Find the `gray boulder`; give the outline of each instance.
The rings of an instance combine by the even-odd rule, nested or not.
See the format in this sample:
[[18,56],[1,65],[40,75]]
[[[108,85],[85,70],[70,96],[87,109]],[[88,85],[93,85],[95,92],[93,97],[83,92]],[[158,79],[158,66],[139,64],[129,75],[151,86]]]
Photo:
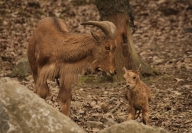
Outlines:
[[13,77],[25,77],[30,75],[31,71],[29,64],[28,59],[27,57],[24,57],[19,60],[17,62],[15,67],[12,71],[8,76]]
[[83,130],[68,117],[64,115],[51,106],[46,103],[45,101],[25,87],[21,85],[16,81],[13,81],[13,79],[7,78],[2,78],[4,79],[0,79],[0,133],[85,133],[85,131]]
[[130,121],[126,121],[120,124],[116,124],[110,127],[106,128],[103,130],[102,130],[99,132],[97,133],[168,133],[167,131],[161,128],[155,127],[147,126],[141,123],[137,123],[139,122],[132,120]]

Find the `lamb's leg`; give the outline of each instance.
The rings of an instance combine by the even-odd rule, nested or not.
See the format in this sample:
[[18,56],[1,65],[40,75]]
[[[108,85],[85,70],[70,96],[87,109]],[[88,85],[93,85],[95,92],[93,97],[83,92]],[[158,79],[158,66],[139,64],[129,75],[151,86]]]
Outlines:
[[143,122],[145,125],[149,125],[149,117],[148,110],[149,112],[148,103],[146,107],[142,109],[142,116]]
[[71,88],[70,87],[68,88],[61,84],[60,83],[61,87],[60,85],[59,97],[60,101],[61,99],[62,107],[62,113],[66,115],[67,116],[71,115],[70,114],[71,100],[72,96],[71,92]]
[[148,100],[148,102],[150,102],[152,97],[151,96],[151,89],[149,88],[147,88]]
[[[137,119],[140,116],[141,110],[138,110],[139,111],[138,114],[137,114],[137,110],[135,110],[135,115],[136,116],[135,119]],[[137,116],[136,115],[137,115]]]
[[128,111],[128,120],[134,120],[135,116],[135,108],[133,106],[129,106]]
[[40,97],[45,99],[49,94],[50,92],[47,82],[46,76],[41,76],[45,74],[41,73],[43,69],[39,69],[38,73],[38,77],[36,77],[37,79],[36,78],[37,82],[36,80],[36,85],[35,85],[37,93]]

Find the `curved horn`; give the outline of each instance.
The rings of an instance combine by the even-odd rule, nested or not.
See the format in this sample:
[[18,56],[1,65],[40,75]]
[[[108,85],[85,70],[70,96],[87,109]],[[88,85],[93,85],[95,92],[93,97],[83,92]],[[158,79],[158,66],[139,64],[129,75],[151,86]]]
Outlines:
[[90,21],[81,23],[83,25],[92,25],[96,26],[102,30],[107,38],[114,38],[116,34],[116,27],[112,22],[106,21]]

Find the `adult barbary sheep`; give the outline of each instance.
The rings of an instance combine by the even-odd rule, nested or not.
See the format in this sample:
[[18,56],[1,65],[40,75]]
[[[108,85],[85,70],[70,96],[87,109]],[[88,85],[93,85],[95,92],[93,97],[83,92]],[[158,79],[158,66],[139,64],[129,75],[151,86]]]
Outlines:
[[128,101],[129,106],[128,109],[128,120],[131,120],[136,119],[136,112],[139,111],[138,117],[139,116],[141,109],[142,111],[142,115],[143,123],[147,125],[149,125],[149,113],[148,115],[149,109],[149,102],[151,99],[151,95],[150,88],[147,87],[145,83],[140,80],[139,74],[139,70],[135,71],[131,70],[126,70],[126,68],[124,68],[125,72],[124,77],[126,81],[126,89],[127,87],[126,95],[125,95]]
[[116,43],[115,39],[116,33],[116,28],[114,24],[110,22],[106,21],[90,21],[81,24],[86,25],[92,25],[96,26],[101,29],[103,33],[101,32],[89,34],[75,34],[70,32],[66,24],[62,19],[56,18],[52,18],[48,17],[39,21],[37,27],[34,32],[29,42],[28,51],[28,56],[30,67],[31,67],[35,85],[34,90],[40,97],[45,98],[49,95],[50,90],[47,84],[47,79],[56,79],[60,88],[58,96],[62,104],[62,111],[65,115],[69,116],[70,112],[71,100],[71,85],[77,81],[79,74],[83,74],[86,70],[90,70],[92,73],[96,70],[100,70],[104,71],[108,75],[114,75],[116,72],[116,66],[115,59],[114,55],[116,47]]

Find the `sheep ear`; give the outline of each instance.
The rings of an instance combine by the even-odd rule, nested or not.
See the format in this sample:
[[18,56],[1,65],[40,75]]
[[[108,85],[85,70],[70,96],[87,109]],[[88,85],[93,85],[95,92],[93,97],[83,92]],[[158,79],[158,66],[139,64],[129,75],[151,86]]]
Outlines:
[[96,33],[92,32],[91,33],[91,34],[96,41],[99,42],[100,40],[100,38]]
[[125,67],[124,66],[123,69],[126,74],[127,69]]

